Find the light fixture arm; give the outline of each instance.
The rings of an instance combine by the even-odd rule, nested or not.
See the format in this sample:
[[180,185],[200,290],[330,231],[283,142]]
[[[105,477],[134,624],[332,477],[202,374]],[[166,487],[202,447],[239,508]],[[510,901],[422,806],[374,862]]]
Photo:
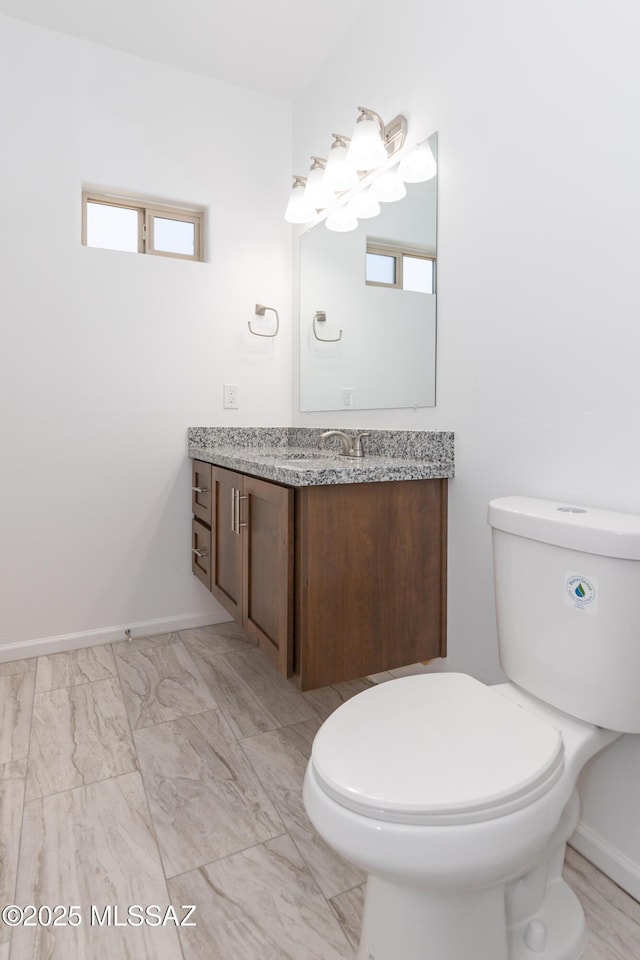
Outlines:
[[375,120],[379,127],[380,135],[383,140],[385,139],[385,125],[379,114],[374,111],[364,107],[359,106],[357,109],[360,111],[360,115],[357,119],[357,124],[367,118]]
[[398,115],[385,125],[379,114],[372,110],[362,107],[358,107],[360,114],[356,122],[360,122],[366,118],[373,119],[378,125],[382,141],[389,157],[393,156],[403,145],[405,141],[407,132],[407,121],[404,115]]

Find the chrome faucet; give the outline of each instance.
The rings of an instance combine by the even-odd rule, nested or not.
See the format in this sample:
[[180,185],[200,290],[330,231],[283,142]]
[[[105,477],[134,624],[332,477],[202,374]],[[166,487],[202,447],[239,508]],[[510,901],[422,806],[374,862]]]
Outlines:
[[321,438],[324,439],[334,436],[340,437],[341,447],[340,455],[352,458],[360,458],[364,457],[364,451],[362,445],[362,439],[369,436],[368,432],[357,434],[353,439],[342,431],[334,430],[330,430],[321,434]]

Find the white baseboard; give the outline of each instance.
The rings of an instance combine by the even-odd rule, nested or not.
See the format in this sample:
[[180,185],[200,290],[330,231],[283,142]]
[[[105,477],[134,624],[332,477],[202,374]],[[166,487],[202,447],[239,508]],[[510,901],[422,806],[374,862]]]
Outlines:
[[598,834],[582,822],[579,822],[576,830],[568,842],[571,846],[635,899],[640,901],[640,865],[633,861],[620,851],[609,844]]
[[126,640],[125,630],[129,629],[133,639],[157,635],[224,622],[230,619],[224,611],[218,616],[212,613],[200,614],[187,614],[170,617],[130,623],[79,633],[28,640],[0,646],[0,663],[9,661],[71,651],[84,647]]

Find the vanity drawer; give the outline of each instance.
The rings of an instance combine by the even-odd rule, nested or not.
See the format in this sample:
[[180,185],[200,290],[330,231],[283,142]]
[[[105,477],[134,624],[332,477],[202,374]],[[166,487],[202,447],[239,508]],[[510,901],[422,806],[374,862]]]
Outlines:
[[211,530],[195,518],[192,521],[192,571],[210,591],[211,588]]
[[206,525],[211,526],[212,522],[211,465],[202,461],[192,460],[192,514]]

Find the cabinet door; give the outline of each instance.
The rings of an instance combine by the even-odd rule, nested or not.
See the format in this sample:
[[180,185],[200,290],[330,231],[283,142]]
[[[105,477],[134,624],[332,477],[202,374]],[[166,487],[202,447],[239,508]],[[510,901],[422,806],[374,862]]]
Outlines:
[[447,480],[428,480],[351,484],[301,488],[297,493],[296,522],[296,675],[303,691],[446,655],[446,586]]
[[236,499],[242,486],[243,475],[212,465],[211,470],[212,514],[211,526],[212,532],[211,592],[222,605],[236,620],[241,621],[242,615],[242,554],[241,537],[236,529]]
[[202,461],[192,460],[192,514],[209,527],[211,525],[211,465]]
[[293,533],[293,493],[291,489],[250,477],[244,477],[243,498],[240,511],[243,534],[243,627],[257,642],[260,648],[276,667],[286,676],[291,675],[293,667],[293,578],[294,572]]

